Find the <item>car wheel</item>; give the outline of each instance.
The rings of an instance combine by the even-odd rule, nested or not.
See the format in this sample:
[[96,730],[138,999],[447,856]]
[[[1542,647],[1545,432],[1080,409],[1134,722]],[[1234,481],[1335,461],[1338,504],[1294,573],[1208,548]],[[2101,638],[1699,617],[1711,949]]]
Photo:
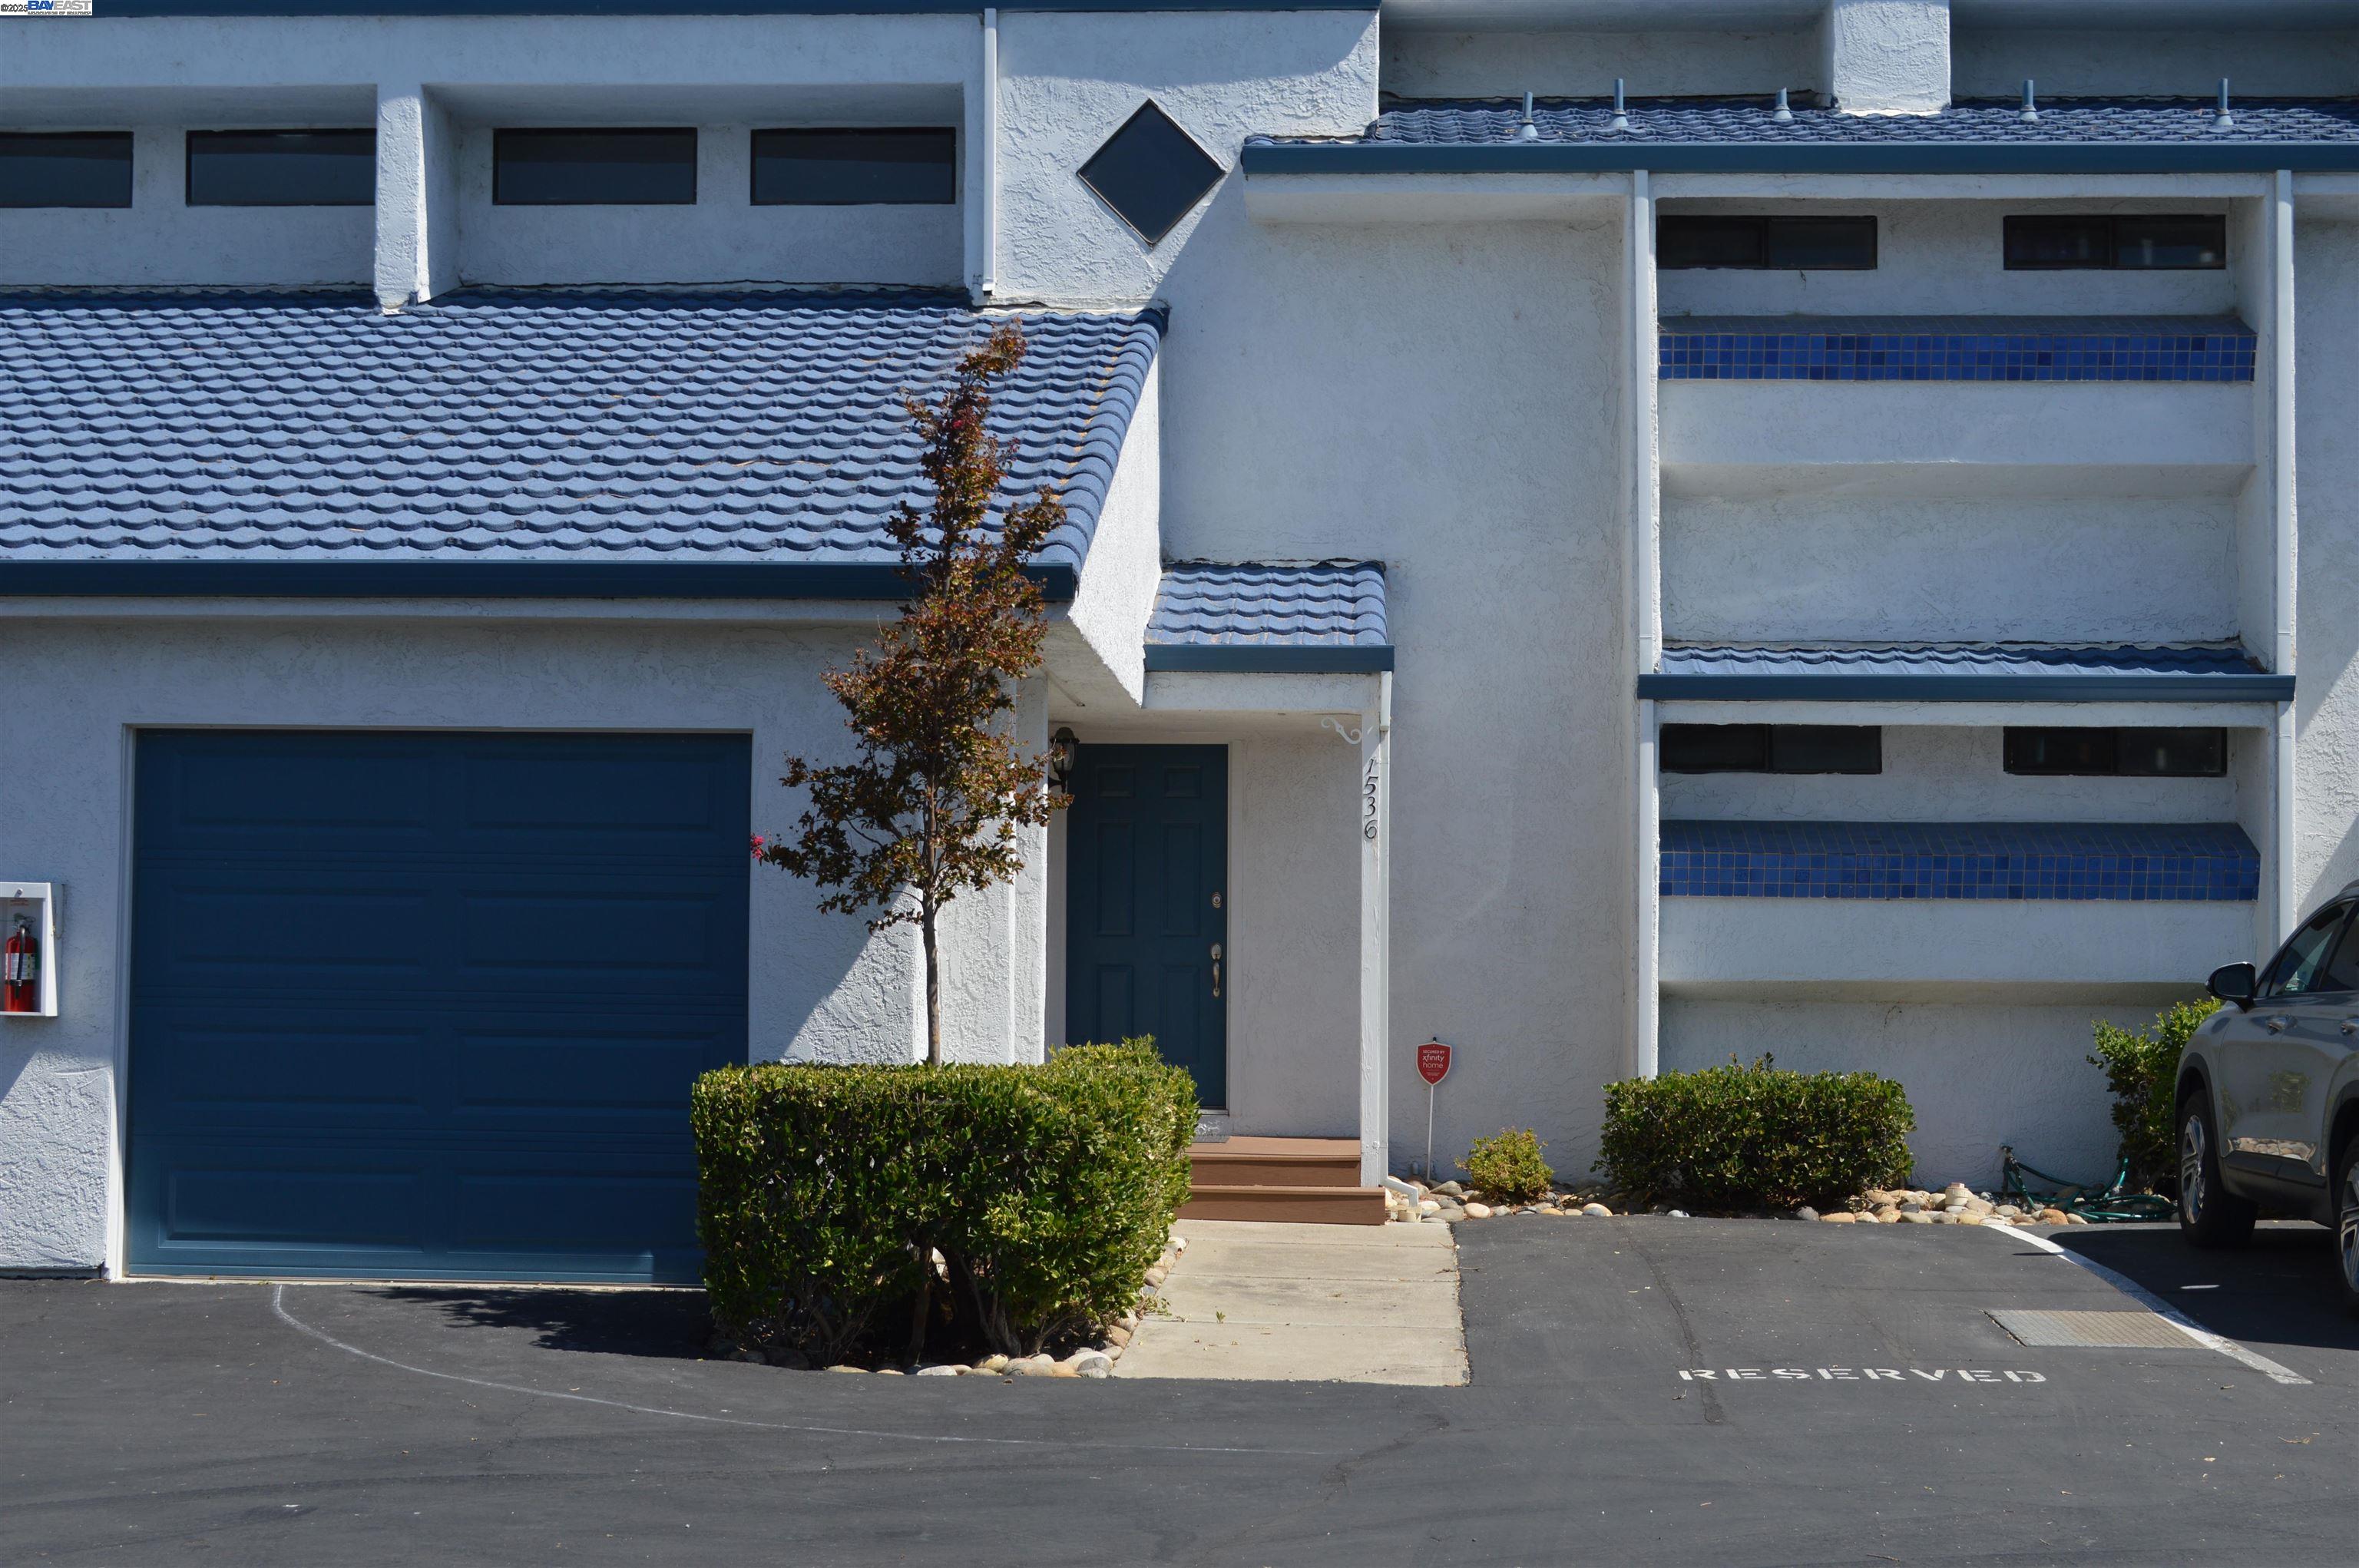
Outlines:
[[2339,1160],[2333,1189],[2337,1198],[2337,1239],[2340,1289],[2347,1310],[2359,1316],[2359,1134],[2347,1139]]
[[2183,1238],[2200,1248],[2223,1248],[2242,1246],[2249,1240],[2256,1217],[2256,1205],[2228,1192],[2222,1181],[2212,1115],[2204,1095],[2199,1091],[2182,1105],[2180,1120],[2179,1225]]

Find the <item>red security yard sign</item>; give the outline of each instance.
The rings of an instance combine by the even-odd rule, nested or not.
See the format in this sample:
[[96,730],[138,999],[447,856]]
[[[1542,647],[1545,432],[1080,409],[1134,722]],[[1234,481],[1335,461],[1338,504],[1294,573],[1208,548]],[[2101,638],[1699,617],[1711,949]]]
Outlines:
[[1428,1183],[1433,1182],[1435,1173],[1432,1155],[1435,1091],[1449,1073],[1452,1062],[1453,1048],[1434,1039],[1416,1049],[1416,1063],[1419,1073],[1429,1087],[1429,1111],[1425,1171]]

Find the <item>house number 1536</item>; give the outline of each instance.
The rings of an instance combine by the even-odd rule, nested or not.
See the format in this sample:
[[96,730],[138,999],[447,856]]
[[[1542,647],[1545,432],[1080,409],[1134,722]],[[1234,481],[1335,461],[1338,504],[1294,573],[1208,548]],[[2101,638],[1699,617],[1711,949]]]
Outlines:
[[1376,758],[1371,756],[1365,766],[1363,789],[1364,805],[1363,836],[1367,841],[1373,842],[1378,838],[1378,804],[1379,777]]

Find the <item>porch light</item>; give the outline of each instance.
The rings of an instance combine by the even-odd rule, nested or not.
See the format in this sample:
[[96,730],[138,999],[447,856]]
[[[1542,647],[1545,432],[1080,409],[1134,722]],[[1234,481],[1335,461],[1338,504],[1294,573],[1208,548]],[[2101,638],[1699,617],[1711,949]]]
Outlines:
[[1077,751],[1078,740],[1071,726],[1060,726],[1051,737],[1049,754],[1048,775],[1051,786],[1060,790],[1067,789]]

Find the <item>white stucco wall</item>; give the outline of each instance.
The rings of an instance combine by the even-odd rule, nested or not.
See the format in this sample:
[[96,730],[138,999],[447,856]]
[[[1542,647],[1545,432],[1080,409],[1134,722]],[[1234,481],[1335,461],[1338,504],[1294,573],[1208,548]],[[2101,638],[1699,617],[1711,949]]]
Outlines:
[[[149,285],[357,285],[369,280],[373,267],[374,212],[371,207],[194,207],[186,204],[185,131],[219,127],[202,122],[196,125],[142,125],[133,127],[133,205],[126,209],[25,209],[0,212],[0,284]],[[365,106],[338,124],[358,127],[372,123],[373,114]],[[24,28],[12,26],[5,44],[12,46]],[[10,110],[0,102],[0,125],[7,121]]]
[[1077,177],[1080,168],[1150,96],[1225,169],[1233,169],[1245,136],[1253,134],[1340,135],[1359,131],[1375,114],[1377,56],[1375,18],[1357,11],[1174,15],[1027,12],[1001,14],[998,290],[1000,299],[1137,302],[1158,293],[1174,268],[1228,250],[1225,240],[1243,222],[1241,191],[1227,179],[1151,249]]
[[[2227,27],[2213,28],[2169,27],[2091,30],[2035,28],[1954,30],[1951,38],[1951,69],[1957,96],[2016,97],[2026,77],[2036,79],[2039,95],[2166,93],[2201,96],[2213,91],[2218,77],[2229,76],[2235,97],[2359,93],[2359,28],[2267,29]],[[2218,12],[2223,23],[2233,20],[2232,8]]]
[[1666,495],[1663,517],[1663,584],[1666,635],[1693,640],[2050,640],[2200,641],[2234,638],[2240,628],[2232,502],[2220,496],[2055,497],[2010,495],[1973,500],[1886,492],[1859,496],[1839,492],[1750,497]]
[[[455,137],[460,279],[469,283],[659,283],[731,281],[956,286],[963,267],[963,222],[961,205],[757,206],[751,201],[751,123],[701,124],[697,128],[697,201],[692,206],[499,206],[494,202],[494,125],[468,125]],[[956,125],[953,113],[912,123]]]
[[1951,69],[1949,0],[1828,0],[1820,23],[1821,78],[1844,113],[1872,114],[1934,113],[1949,103]]
[[[2007,215],[2127,212],[2223,212],[2231,203],[2212,196],[1991,201],[1785,201],[1690,198],[1664,201],[1664,215],[1767,212],[1798,216],[1872,214],[1877,219],[1877,264],[1873,269],[1821,271],[1671,269],[1659,274],[1660,310],[1664,315],[1841,314],[2047,315],[2229,314],[2237,308],[2231,269],[2137,272],[2006,270],[2003,225]],[[2232,257],[2242,235],[2231,233]]]
[[[1087,646],[1089,659],[1103,671],[1085,669],[1071,676],[1077,686],[1090,674],[1114,683],[1132,703],[1143,699],[1145,688],[1144,636],[1160,583],[1163,555],[1159,519],[1162,487],[1160,361],[1148,369],[1102,504],[1079,590],[1063,617]],[[1052,652],[1052,670],[1067,662]]]
[[1805,29],[1774,32],[1487,31],[1461,33],[1402,29],[1387,24],[1383,43],[1382,87],[1386,93],[1406,97],[1516,97],[1527,91],[1544,96],[1608,96],[1620,77],[1632,95],[1762,94],[1783,87],[1799,92],[1821,87],[1823,61],[1813,33]]
[[2359,423],[2359,223],[2301,220],[2297,232],[2298,577],[2298,728],[2296,902],[2306,910],[2359,874],[2359,443],[2350,434]]
[[1285,1136],[1354,1137],[1358,1127],[1358,839],[1353,829],[1358,754],[1338,736],[1304,726],[1300,735],[1241,739],[1230,748],[1230,1093],[1234,1132]]
[[[2265,749],[2261,731],[2230,730],[2230,775],[2217,779],[2057,778],[2008,775],[2003,768],[2003,726],[1887,726],[1882,732],[1884,772],[1875,775],[1664,774],[1661,783],[1664,817],[1745,821],[1993,822],[2226,822],[2238,820],[2237,762],[2245,752]],[[2177,721],[2159,706],[2150,717],[2157,725]],[[1675,703],[1665,713],[1666,722],[1681,722]],[[1838,709],[1822,722],[1843,723]],[[2060,713],[2054,723],[2076,722]]]
[[2249,903],[2019,900],[1875,900],[1673,897],[1661,899],[1662,981],[1665,990],[1758,995],[1774,986],[1865,987],[1887,997],[1930,996],[1965,987],[2134,988],[2140,996],[2158,988],[2198,987],[2216,965],[2252,955],[2252,907]]
[[[0,664],[53,673],[15,706],[0,759],[0,865],[66,886],[68,905],[60,940],[60,1017],[0,1031],[0,1267],[90,1267],[106,1258],[127,973],[130,725],[733,731],[751,734],[750,797],[757,832],[788,828],[799,807],[775,783],[789,749],[826,758],[849,752],[840,711],[816,677],[849,648],[852,629],[781,625],[768,609],[741,619],[701,606],[683,624],[635,623],[595,609],[576,619],[490,620],[475,616],[93,620],[0,618]],[[759,866],[752,878],[749,1040],[756,1057],[891,1060],[912,1056],[921,1038],[919,962],[907,927],[871,940],[858,920],[817,912],[809,886]],[[974,901],[959,915],[977,918],[951,947],[946,1034],[956,1056],[1004,1061],[1016,1052],[1010,1029],[1038,1017],[1038,1003],[1009,993],[1016,921],[1044,922],[1045,868],[1028,887]],[[1027,733],[1038,730],[1044,705],[1036,692],[1027,702]]]
[[1396,1157],[1423,1139],[1423,1091],[1409,1061],[1413,1045],[1436,1033],[1467,1052],[1440,1098],[1437,1147],[1447,1155],[1504,1125],[1532,1126],[1568,1149],[1593,1136],[1602,1082],[1616,1073],[1625,1050],[1626,690],[1623,676],[1621,504],[1614,488],[1624,347],[1620,227],[1538,223],[1401,229],[1288,224],[1220,234],[1208,223],[1166,279],[1175,312],[1164,365],[1167,549],[1212,558],[1363,556],[1386,561],[1388,618],[1400,655],[1392,738],[1392,1129]]
[[2094,1018],[2134,1028],[2149,1025],[2161,1002],[2019,1005],[1898,1001],[1715,1000],[1675,996],[1665,1000],[1661,1056],[1666,1070],[1691,1070],[1771,1053],[1780,1068],[1799,1071],[1870,1071],[1899,1081],[1908,1092],[1919,1128],[1910,1140],[1918,1181],[1937,1186],[1957,1179],[1984,1189],[1999,1181],[2001,1143],[2012,1144],[2019,1159],[2071,1180],[2110,1181],[2118,1148],[2103,1073],[2086,1062]]
[[[1660,390],[1665,483],[1695,492],[1704,485],[1675,472],[1717,464],[1767,469],[1854,468],[1857,473],[1818,476],[1815,484],[1875,485],[1898,465],[1972,464],[1995,468],[2150,470],[2143,485],[2190,484],[2213,489],[2225,473],[2242,479],[2254,459],[2255,388],[2238,384],[2015,383],[1832,383],[1665,380]],[[2073,474],[2058,473],[2039,483],[2083,493],[2087,487]],[[2027,488],[2006,475],[1994,473],[1975,482]]]

